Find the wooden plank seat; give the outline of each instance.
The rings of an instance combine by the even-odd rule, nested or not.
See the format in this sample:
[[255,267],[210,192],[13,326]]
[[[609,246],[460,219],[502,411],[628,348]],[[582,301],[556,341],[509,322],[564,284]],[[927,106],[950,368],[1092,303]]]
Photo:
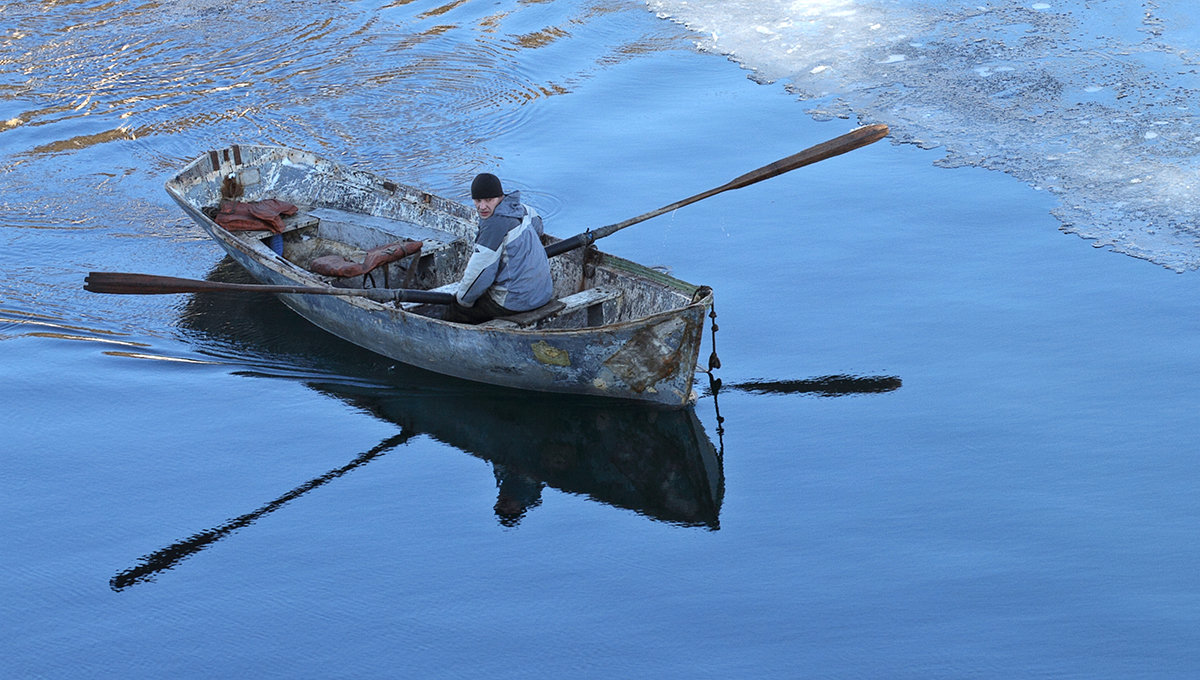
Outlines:
[[554,300],[539,308],[518,314],[497,318],[479,325],[483,327],[512,328],[526,328],[555,316],[563,316],[577,311],[586,309],[588,313],[588,326],[601,325],[606,322],[600,316],[600,305],[607,301],[620,298],[622,294],[619,288],[604,285],[586,289],[577,293]]
[[[416,276],[417,286],[432,284],[433,273],[449,267],[456,268],[463,266],[459,261],[461,251],[469,254],[470,248],[463,236],[422,223],[325,207],[316,207],[308,211],[320,219],[320,237],[333,241],[356,242],[360,247],[368,249],[389,244],[399,240],[419,241],[423,244],[419,252],[419,262],[408,265],[408,276]],[[402,287],[412,287],[414,281],[410,278]],[[359,254],[353,254],[351,259],[359,259]]]
[[[524,328],[529,327],[549,318],[587,309],[589,314],[588,325],[601,325],[605,322],[599,316],[599,305],[607,301],[619,299],[622,294],[619,288],[611,286],[596,286],[562,298],[553,300],[539,308],[514,315],[498,318],[479,324],[480,327],[503,328]],[[453,293],[460,284],[456,281],[430,290],[436,292]],[[425,303],[405,302],[398,305],[407,311],[415,311]]]

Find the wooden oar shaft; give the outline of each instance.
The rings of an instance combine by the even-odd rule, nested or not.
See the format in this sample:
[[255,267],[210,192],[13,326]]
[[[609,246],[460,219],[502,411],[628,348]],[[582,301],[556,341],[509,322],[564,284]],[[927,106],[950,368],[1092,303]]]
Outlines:
[[887,136],[889,129],[886,124],[875,124],[860,127],[842,135],[742,175],[720,186],[624,221],[598,228],[552,244],[545,249],[549,257],[583,246],[589,245],[596,240],[610,235],[622,229],[726,191],[741,188],[783,174],[792,170],[836,156],[875,142]]
[[449,293],[404,289],[359,289],[278,285],[230,283],[134,273],[110,272],[91,272],[85,279],[85,290],[98,293],[123,294],[165,294],[223,292],[245,292],[334,295],[364,297],[381,302],[413,302],[435,304],[451,304],[455,297]]

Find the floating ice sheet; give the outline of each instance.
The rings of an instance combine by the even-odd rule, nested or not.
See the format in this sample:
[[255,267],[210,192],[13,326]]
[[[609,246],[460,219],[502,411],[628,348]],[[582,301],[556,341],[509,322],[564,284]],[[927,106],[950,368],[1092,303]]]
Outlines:
[[1200,268],[1200,199],[1197,189],[1200,149],[1197,109],[1200,105],[1200,30],[1190,16],[1194,5],[1178,0],[1130,3],[1119,0],[1060,0],[1037,3],[1017,0],[648,0],[649,8],[698,32],[700,48],[724,54],[751,70],[756,81],[783,83],[807,103],[811,116],[889,123],[897,140],[947,152],[938,163],[947,167],[976,166],[1003,171],[1059,199],[1055,213],[1065,229],[1109,248],[1181,271]]

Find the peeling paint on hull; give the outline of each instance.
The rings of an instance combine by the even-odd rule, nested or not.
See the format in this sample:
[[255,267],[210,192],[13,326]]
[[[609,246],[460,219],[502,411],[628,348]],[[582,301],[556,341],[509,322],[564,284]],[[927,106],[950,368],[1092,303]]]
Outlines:
[[[617,289],[620,295],[579,313],[553,317],[527,328],[475,326],[444,322],[435,306],[404,308],[356,297],[292,294],[279,296],[289,307],[319,327],[353,343],[393,359],[439,373],[481,382],[532,390],[632,399],[670,408],[687,407],[694,398],[692,384],[706,313],[712,302],[711,291],[593,249],[567,252],[552,259],[556,298],[601,285]],[[364,249],[392,240],[417,237],[443,246],[406,270],[396,269],[393,280],[414,279],[427,289],[457,280],[474,239],[475,218],[466,206],[356,170],[350,170],[302,151],[272,147],[242,146],[200,156],[167,183],[167,191],[194,220],[257,280],[267,284],[325,286],[333,281],[302,267],[317,246],[335,241]],[[231,233],[215,224],[203,210],[219,203],[221,181],[231,174],[243,181],[246,201],[276,198],[296,204],[304,213],[341,215],[284,235],[284,257],[277,256],[257,234]]]

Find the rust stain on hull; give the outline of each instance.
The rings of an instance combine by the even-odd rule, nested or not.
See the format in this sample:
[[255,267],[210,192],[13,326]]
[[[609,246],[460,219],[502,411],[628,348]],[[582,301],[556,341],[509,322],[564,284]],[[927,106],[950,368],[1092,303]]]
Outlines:
[[681,349],[680,337],[689,337],[694,331],[694,324],[686,318],[672,317],[663,322],[638,330],[623,347],[605,362],[606,366],[636,392],[653,391],[654,384],[678,372]]
[[540,362],[544,364],[567,367],[570,366],[570,357],[568,351],[553,346],[544,341],[539,341],[532,344],[531,348],[535,358]]

